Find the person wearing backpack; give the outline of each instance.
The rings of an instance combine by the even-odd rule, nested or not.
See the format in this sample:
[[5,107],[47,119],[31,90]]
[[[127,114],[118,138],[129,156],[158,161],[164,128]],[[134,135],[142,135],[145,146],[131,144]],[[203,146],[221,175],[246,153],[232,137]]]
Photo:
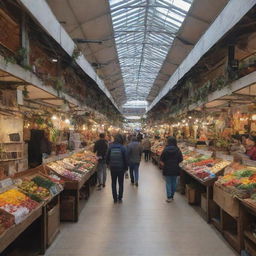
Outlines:
[[[123,141],[122,135],[118,134],[114,137],[114,141],[109,147],[106,158],[107,166],[108,164],[111,173],[112,187],[112,192],[114,203],[119,202],[117,201],[122,202],[123,196],[123,191],[124,175],[125,173],[128,169],[128,165],[126,148],[122,145]],[[118,195],[117,192],[117,182],[118,180],[119,190]]]

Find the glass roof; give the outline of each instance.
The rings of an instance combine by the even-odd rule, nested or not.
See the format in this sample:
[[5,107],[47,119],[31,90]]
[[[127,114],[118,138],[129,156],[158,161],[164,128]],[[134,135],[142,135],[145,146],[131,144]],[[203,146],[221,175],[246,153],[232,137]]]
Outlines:
[[172,45],[173,41],[189,10],[193,0],[109,0],[113,25],[115,41],[122,73],[127,101],[145,101],[167,55]]

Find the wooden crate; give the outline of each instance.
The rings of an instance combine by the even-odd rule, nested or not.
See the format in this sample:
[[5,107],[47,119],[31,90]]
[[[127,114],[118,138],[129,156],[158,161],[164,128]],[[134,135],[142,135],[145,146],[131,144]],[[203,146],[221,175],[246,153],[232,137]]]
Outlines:
[[50,246],[56,237],[60,230],[60,206],[58,202],[52,209],[47,212],[47,246]]
[[193,187],[189,184],[186,184],[186,197],[189,204],[196,204],[200,203],[200,192]]
[[76,205],[76,201],[75,197],[69,196],[67,197],[63,197],[61,198],[60,213],[60,219],[63,221],[75,221],[76,219],[76,209],[75,211]]
[[239,202],[237,198],[235,198],[229,193],[224,190],[219,186],[215,184],[213,190],[213,200],[226,212],[230,215],[235,218],[239,217]]
[[254,243],[253,244],[251,240],[247,239],[244,240],[245,245],[245,249],[247,253],[249,253],[250,256],[256,256],[256,245]]

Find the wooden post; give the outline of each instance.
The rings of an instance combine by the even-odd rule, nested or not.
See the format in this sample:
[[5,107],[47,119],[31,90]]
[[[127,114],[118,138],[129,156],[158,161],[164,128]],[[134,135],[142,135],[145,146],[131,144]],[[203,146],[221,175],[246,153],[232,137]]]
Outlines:
[[26,49],[26,55],[23,61],[24,66],[25,65],[29,65],[29,48],[30,50],[29,44],[29,40],[27,24],[27,17],[25,12],[23,9],[22,15],[21,32],[21,45],[23,49]]
[[40,219],[41,223],[41,244],[40,253],[44,255],[46,251],[47,245],[47,213],[46,206],[43,206],[42,209],[42,215]]

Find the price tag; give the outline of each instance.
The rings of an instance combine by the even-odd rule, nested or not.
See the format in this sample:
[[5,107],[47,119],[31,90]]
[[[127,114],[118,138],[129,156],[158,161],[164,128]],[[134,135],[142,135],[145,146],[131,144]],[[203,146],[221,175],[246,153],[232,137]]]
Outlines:
[[0,188],[3,188],[13,185],[13,182],[11,178],[6,178],[8,179],[1,180],[0,183]]

